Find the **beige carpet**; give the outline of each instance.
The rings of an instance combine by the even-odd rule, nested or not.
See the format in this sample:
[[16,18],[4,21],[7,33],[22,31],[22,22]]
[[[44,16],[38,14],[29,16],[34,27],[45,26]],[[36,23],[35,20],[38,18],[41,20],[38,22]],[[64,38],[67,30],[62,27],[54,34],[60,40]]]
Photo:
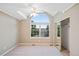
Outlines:
[[58,49],[54,47],[50,46],[19,46],[17,47],[10,52],[5,55],[6,56],[62,56],[62,55]]

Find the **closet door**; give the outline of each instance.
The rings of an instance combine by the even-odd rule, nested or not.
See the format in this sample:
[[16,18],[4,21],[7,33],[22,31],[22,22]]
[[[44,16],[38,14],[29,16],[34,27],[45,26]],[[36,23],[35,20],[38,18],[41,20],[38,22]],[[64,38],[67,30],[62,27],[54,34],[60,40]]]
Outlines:
[[63,20],[61,24],[61,33],[62,45],[63,47],[69,50],[69,27],[70,29],[69,24],[69,19],[68,18],[64,20]]

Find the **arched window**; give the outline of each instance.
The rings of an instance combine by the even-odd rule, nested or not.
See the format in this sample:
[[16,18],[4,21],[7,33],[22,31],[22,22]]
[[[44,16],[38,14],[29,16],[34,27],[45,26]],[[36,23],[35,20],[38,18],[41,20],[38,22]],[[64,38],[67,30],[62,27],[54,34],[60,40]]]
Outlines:
[[37,13],[36,15],[32,16],[31,21],[31,37],[49,37],[49,18],[47,14],[43,13]]

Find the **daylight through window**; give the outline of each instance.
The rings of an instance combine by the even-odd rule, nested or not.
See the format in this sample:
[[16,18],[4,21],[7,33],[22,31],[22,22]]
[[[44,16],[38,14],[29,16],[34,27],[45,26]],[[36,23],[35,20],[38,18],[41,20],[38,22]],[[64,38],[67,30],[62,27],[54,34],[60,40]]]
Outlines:
[[47,14],[43,13],[40,13],[34,16],[32,16],[31,21],[31,37],[49,37],[49,18]]

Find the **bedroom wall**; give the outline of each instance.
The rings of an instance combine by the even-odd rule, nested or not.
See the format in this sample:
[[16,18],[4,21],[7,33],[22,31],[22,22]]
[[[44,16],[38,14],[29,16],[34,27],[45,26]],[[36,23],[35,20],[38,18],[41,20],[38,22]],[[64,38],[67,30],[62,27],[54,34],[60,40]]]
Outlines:
[[74,55],[77,56],[75,55],[79,56],[79,45],[78,47],[79,43],[79,26],[78,28],[79,22],[79,4],[77,4],[75,5],[66,11],[65,10],[63,19],[70,17],[70,25],[69,38],[69,43],[70,55]]
[[[49,45],[50,43],[54,42],[53,38],[54,39],[55,32],[53,26],[54,28],[54,18],[53,17],[49,15],[50,21],[50,31],[49,29],[50,33],[49,31],[49,37],[47,38],[31,38],[31,31],[30,33],[31,29],[30,25],[31,19],[28,19],[20,21],[20,38],[19,43],[26,43],[24,44],[30,43],[31,45],[31,43],[39,45]],[[40,44],[40,43],[41,43],[42,44]]]
[[[55,19],[55,27],[54,28],[55,28],[55,34],[56,36],[55,36],[55,40],[57,42],[58,40],[56,40],[57,39],[57,25],[59,25],[60,24],[60,22],[62,20],[63,14],[62,12],[58,12],[54,15],[54,19]],[[61,42],[61,39],[59,41]],[[60,35],[61,35],[61,34]],[[60,37],[61,38],[61,37]]]
[[1,55],[11,48],[15,46],[18,38],[18,24],[17,26],[18,21],[14,18],[0,11],[0,55]]

